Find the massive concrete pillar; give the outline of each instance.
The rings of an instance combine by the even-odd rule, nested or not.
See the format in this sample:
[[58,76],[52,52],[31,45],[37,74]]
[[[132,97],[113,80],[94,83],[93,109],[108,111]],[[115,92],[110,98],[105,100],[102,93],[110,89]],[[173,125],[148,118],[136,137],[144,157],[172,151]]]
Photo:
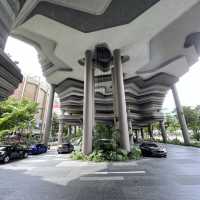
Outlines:
[[96,115],[95,100],[95,81],[94,77],[95,73],[95,67],[92,68],[93,72],[92,70],[93,78],[93,85],[92,89],[93,87],[92,95],[93,99],[92,100],[93,104],[92,102],[93,115],[92,118],[93,120],[93,124],[92,122],[93,126],[93,131],[95,129],[96,125],[95,115]]
[[112,88],[113,98],[113,102],[114,118],[114,124],[116,129],[120,128],[119,127],[118,124],[119,126],[118,122],[119,114],[117,104],[118,106],[118,102],[117,102],[118,100],[117,95],[118,97],[117,91],[118,93],[116,86],[116,69],[114,67],[111,69],[112,75]]
[[167,137],[165,128],[164,121],[160,121],[159,124],[160,122],[160,128],[163,140],[164,143],[167,143]]
[[135,137],[137,144],[139,140],[138,134],[138,130],[135,130],[135,136],[137,137]]
[[72,126],[70,125],[68,125],[68,135],[71,135],[72,133]]
[[144,141],[144,132],[143,128],[139,129],[141,130],[141,137]]
[[133,129],[132,122],[129,118],[129,138],[130,146],[133,146],[134,142],[133,137],[134,139],[133,133]]
[[62,144],[63,140],[62,142],[64,127],[64,120],[63,119],[64,115],[64,111],[62,109],[61,114],[61,119],[59,120],[59,124],[58,139],[58,143],[59,145]]
[[125,92],[124,88],[123,71],[121,61],[120,49],[115,49],[113,55],[115,72],[116,74],[116,87],[115,94],[118,99],[118,100],[116,103],[117,109],[118,107],[119,117],[119,121],[120,139],[121,147],[126,150],[129,151],[130,151],[129,135],[128,130],[127,112],[126,107]]
[[47,115],[46,119],[45,128],[43,136],[43,143],[46,145],[48,145],[48,142],[51,129],[52,119],[53,104],[54,100],[55,89],[55,85],[50,85],[50,89],[49,100],[48,104]]
[[190,140],[187,126],[185,118],[183,111],[183,109],[181,105],[177,90],[175,85],[173,85],[171,89],[172,89],[172,94],[173,92],[174,99],[176,106],[177,113],[178,117],[182,132],[184,140],[185,145],[189,145],[190,144]]
[[148,127],[148,132],[151,140],[153,140],[153,133],[151,124],[149,124]]
[[92,51],[88,50],[87,50],[85,54],[86,62],[84,74],[84,95],[83,114],[83,141],[82,150],[85,155],[87,155],[91,153],[92,151],[92,136],[94,124],[94,100],[94,74],[92,58],[93,56]]

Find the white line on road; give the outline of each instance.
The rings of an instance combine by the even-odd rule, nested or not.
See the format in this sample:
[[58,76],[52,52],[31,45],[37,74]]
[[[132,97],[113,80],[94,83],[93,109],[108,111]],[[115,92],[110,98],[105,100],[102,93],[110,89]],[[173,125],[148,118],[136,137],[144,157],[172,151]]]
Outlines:
[[125,171],[127,172],[123,171],[122,172],[112,171],[106,171],[104,172],[84,172],[80,174],[83,175],[101,175],[116,174],[146,174],[146,171]]
[[80,177],[80,181],[120,181],[124,180],[124,177],[120,176],[114,176],[112,177]]

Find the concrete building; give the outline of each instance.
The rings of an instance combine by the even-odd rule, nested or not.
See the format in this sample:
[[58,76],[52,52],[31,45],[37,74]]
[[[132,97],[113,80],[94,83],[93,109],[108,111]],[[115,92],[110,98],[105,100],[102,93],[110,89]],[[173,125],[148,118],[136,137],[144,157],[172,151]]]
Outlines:
[[11,24],[8,34],[31,44],[38,50],[40,62],[47,81],[51,84],[46,126],[43,140],[47,144],[50,131],[54,93],[57,92],[61,102],[61,108],[71,115],[62,114],[60,120],[61,124],[60,129],[62,133],[62,122],[81,123],[83,126],[83,152],[88,155],[92,150],[92,134],[96,121],[103,121],[107,123],[113,123],[120,131],[121,147],[129,151],[130,147],[128,129],[140,129],[149,125],[156,120],[160,122],[163,138],[166,139],[161,108],[165,95],[168,90],[172,88],[185,143],[190,144],[186,124],[176,89],[174,85],[178,80],[198,59],[200,51],[200,28],[199,24],[200,14],[200,0],[168,0],[164,1],[154,0],[140,0],[136,1],[130,0],[102,0],[66,1],[60,0],[8,1],[1,1],[4,13],[0,18],[4,18],[11,13],[10,6],[17,12]]
[[34,76],[24,76],[24,77],[23,81],[19,84],[19,86],[14,92],[13,97],[19,100],[24,99],[28,99],[38,103],[38,112],[36,116],[36,126],[39,131],[42,132],[45,126],[46,117],[47,113],[47,107],[49,99],[49,86],[46,82],[42,81],[41,81],[40,77]]

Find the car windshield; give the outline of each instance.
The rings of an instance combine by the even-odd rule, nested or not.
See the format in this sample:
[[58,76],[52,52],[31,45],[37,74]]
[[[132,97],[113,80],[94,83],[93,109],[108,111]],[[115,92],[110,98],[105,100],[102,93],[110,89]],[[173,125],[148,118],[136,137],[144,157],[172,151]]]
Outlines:
[[144,144],[144,146],[153,147],[158,147],[158,145],[153,143],[151,144]]

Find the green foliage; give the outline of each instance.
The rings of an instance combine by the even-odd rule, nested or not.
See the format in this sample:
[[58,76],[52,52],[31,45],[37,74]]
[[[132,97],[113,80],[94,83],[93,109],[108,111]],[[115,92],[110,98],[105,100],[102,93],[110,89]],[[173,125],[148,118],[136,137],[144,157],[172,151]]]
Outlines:
[[142,153],[139,147],[134,146],[129,154],[128,153],[129,159],[138,160],[141,158],[142,154]]
[[192,142],[190,145],[190,146],[200,148],[200,142]]
[[5,137],[9,135],[10,133],[10,131],[8,130],[3,130],[1,131],[0,132],[0,141],[3,141]]
[[94,151],[93,153],[86,157],[87,160],[97,162],[102,162],[106,160],[105,157],[104,153],[102,152],[104,151]]
[[[33,127],[35,123],[35,115],[37,111],[37,104],[34,102],[27,100],[23,99],[25,100],[18,101],[14,99],[11,98],[5,101],[1,102],[0,103],[0,135],[1,139],[5,137],[8,133],[15,132],[19,130],[27,129]],[[8,132],[7,133],[7,134],[4,133]]]
[[179,128],[180,130],[180,126],[177,118],[174,112],[175,112],[175,111],[171,113],[167,113],[165,119],[166,117],[166,122],[165,122],[167,130],[171,131],[169,132],[172,133],[176,132]]
[[180,140],[177,138],[176,138],[172,140],[171,139],[170,144],[181,145],[182,144]]
[[193,132],[193,138],[197,140],[198,141],[200,141],[200,106],[196,106],[195,108],[192,108],[188,106],[184,106],[183,108],[186,121],[187,124],[189,129],[191,129]]
[[107,125],[101,124],[97,124],[95,128],[94,134],[93,137],[93,149],[96,150],[112,151],[116,150],[119,146],[119,130],[114,129],[114,128]]
[[94,132],[93,139],[93,151],[90,155],[86,156],[82,152],[78,151],[74,151],[72,154],[72,159],[77,160],[84,160],[97,162],[112,161],[126,161],[130,159],[139,159],[141,156],[141,152],[139,148],[138,147],[134,147],[131,152],[128,153],[127,151],[119,148],[119,130],[117,130],[109,126],[102,124],[97,124],[97,125]]
[[52,130],[51,135],[52,137],[56,137],[59,129],[59,122],[58,115],[55,113],[53,113],[52,124]]
[[119,149],[116,151],[112,151],[94,150],[91,154],[87,156],[85,155],[80,151],[74,151],[72,154],[71,158],[74,160],[92,161],[96,162],[115,161],[124,161],[133,160],[137,160],[141,158],[141,151],[138,147],[134,147],[129,153],[125,150]]
[[73,160],[87,160],[87,156],[85,155],[80,151],[73,151],[71,157]]

